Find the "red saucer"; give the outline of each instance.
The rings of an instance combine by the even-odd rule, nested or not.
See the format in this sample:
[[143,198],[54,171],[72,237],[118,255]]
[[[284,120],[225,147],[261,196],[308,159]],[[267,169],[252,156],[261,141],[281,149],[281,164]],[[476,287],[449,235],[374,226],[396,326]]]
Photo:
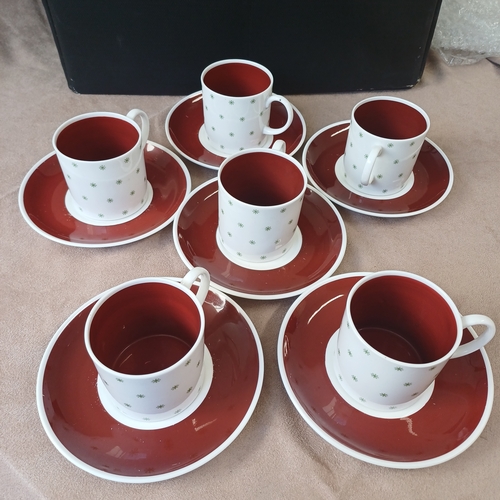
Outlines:
[[385,200],[366,198],[345,188],[338,179],[335,172],[335,165],[337,161],[344,153],[348,132],[349,121],[343,121],[325,127],[311,137],[304,148],[302,161],[311,182],[323,192],[335,203],[350,210],[367,215],[381,217],[406,217],[416,215],[428,211],[440,204],[448,195],[451,190],[453,182],[453,173],[451,165],[448,159],[440,149],[429,139],[425,140],[413,170],[414,178],[414,183],[410,190],[399,197]]
[[341,216],[331,202],[314,188],[309,186],[306,191],[298,226],[302,234],[302,246],[297,256],[290,262],[278,268],[269,270],[254,270],[239,266],[225,257],[218,247],[216,240],[216,231],[218,223],[218,198],[217,178],[203,184],[192,192],[175,217],[173,228],[174,243],[181,258],[189,268],[200,266],[209,271],[213,286],[227,293],[241,297],[257,299],[275,299],[298,295],[306,288],[323,278],[331,275],[340,264],[345,252],[346,244],[346,231]]
[[[225,158],[217,155],[204,148],[199,139],[198,134],[203,123],[202,92],[198,91],[184,98],[171,109],[166,119],[165,128],[168,139],[177,152],[189,160],[203,167],[214,169],[218,169]],[[305,122],[298,110],[294,107],[294,115],[292,123],[284,133],[276,136],[273,140],[283,140],[286,144],[286,153],[290,155],[295,154],[304,142],[306,134],[306,127]],[[278,128],[286,124],[286,113],[284,107],[277,103],[271,103],[270,127]]]
[[104,409],[97,393],[97,372],[85,348],[83,330],[86,319],[92,307],[99,297],[93,299],[73,313],[60,328],[48,346],[39,369],[37,384],[37,404],[41,420],[48,437],[61,454],[76,466],[98,477],[120,482],[137,483],[153,482],[172,478],[196,469],[222,452],[241,432],[251,416],[258,400],[263,382],[263,355],[259,337],[252,324],[242,309],[228,297],[211,289],[203,306],[206,319],[205,343],[211,355],[214,369],[212,383],[206,398],[189,417],[169,427],[155,430],[140,430],[128,427],[116,421]]
[[[348,274],[330,278],[299,297],[292,305],[283,322],[278,341],[278,359],[281,376],[289,397],[300,414],[312,429],[328,442],[345,453],[364,461],[381,466],[410,469],[436,465],[455,457],[464,451],[479,437],[489,418],[493,402],[493,383],[491,367],[485,350],[481,349],[473,354],[450,360],[436,380],[433,394],[427,404],[419,411],[406,418],[396,419],[383,419],[370,416],[350,406],[335,390],[328,377],[325,366],[325,353],[328,341],[340,325],[348,293],[352,287],[364,274]],[[469,330],[463,330],[464,342],[473,337]]]
[[177,156],[159,144],[148,142],[145,151],[147,177],[153,189],[153,198],[148,208],[136,218],[121,224],[106,226],[96,226],[79,221],[68,212],[64,201],[67,187],[55,153],[50,153],[37,163],[28,173],[23,181],[19,193],[19,206],[24,219],[36,232],[53,241],[66,245],[82,247],[108,247],[126,244],[145,238],[159,231],[172,222],[175,213],[191,190],[191,180],[187,168]]

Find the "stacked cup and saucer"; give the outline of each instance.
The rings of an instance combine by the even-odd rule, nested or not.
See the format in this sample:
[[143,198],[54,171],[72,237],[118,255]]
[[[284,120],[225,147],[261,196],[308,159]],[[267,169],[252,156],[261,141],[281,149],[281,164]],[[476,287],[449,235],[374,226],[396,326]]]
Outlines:
[[225,159],[233,153],[245,149],[256,147],[269,148],[276,141],[281,140],[285,142],[285,152],[290,155],[296,154],[306,138],[306,124],[299,110],[284,97],[273,93],[274,78],[271,72],[264,66],[255,62],[241,59],[228,59],[213,63],[204,69],[201,75],[201,90],[186,97],[180,101],[170,110],[165,123],[165,132],[174,149],[182,156],[200,166],[211,169],[217,170]]
[[127,244],[147,237],[159,231],[172,222],[175,213],[191,189],[191,180],[187,168],[177,155],[160,145],[149,141],[149,120],[146,113],[134,108],[126,116],[110,112],[90,112],[71,118],[58,127],[53,136],[52,142],[54,151],[43,158],[28,172],[21,185],[18,199],[21,212],[26,221],[36,232],[49,239],[65,245],[83,247],[107,247]]
[[[495,326],[491,319],[481,314],[461,315],[453,301],[439,286],[420,276],[404,271],[381,271],[373,273],[355,273],[340,275],[325,280],[301,295],[292,305],[283,321],[278,340],[278,362],[282,381],[293,404],[306,423],[321,437],[344,453],[363,461],[385,467],[411,469],[433,466],[448,461],[463,452],[478,439],[490,416],[493,402],[493,378],[490,363],[484,347],[495,335]],[[474,326],[479,326],[480,334],[476,333]]]
[[[177,251],[188,268],[202,266],[210,272],[213,286],[227,293],[241,297],[266,300],[298,295],[316,281],[332,274],[341,262],[346,249],[346,232],[341,216],[331,201],[317,189],[307,184],[307,177],[301,164],[291,156],[301,146],[305,133],[305,125],[287,99],[272,92],[273,76],[267,68],[254,62],[242,60],[225,60],[211,64],[201,74],[202,91],[194,97],[189,97],[199,108],[196,120],[182,110],[185,102],[172,109],[166,123],[167,135],[174,146],[180,147],[179,138],[189,125],[192,143],[219,159],[210,166],[217,168],[217,177],[196,188],[185,201],[174,219],[173,232]],[[284,119],[277,124],[272,122],[275,115],[281,115]],[[294,129],[296,121],[301,124],[299,136]],[[179,122],[185,118],[185,129]],[[187,150],[178,150],[185,155]]]
[[450,162],[442,150],[427,137],[430,126],[430,120],[426,112],[414,103],[397,97],[385,96],[374,96],[366,99],[355,105],[351,113],[351,119],[326,126],[311,137],[304,148],[302,160],[310,182],[324,193],[336,204],[352,211],[370,216],[390,218],[410,217],[426,212],[436,207],[448,196],[453,184],[453,172]]
[[209,274],[204,268],[193,268],[181,279],[156,277],[135,279],[105,291],[76,310],[58,330],[47,347],[39,369],[37,383],[37,406],[44,430],[57,450],[74,465],[96,476],[117,482],[144,483],[166,480],[192,471],[215,457],[228,447],[244,429],[256,406],[263,384],[263,353],[258,333],[241,307],[229,297],[211,287]]

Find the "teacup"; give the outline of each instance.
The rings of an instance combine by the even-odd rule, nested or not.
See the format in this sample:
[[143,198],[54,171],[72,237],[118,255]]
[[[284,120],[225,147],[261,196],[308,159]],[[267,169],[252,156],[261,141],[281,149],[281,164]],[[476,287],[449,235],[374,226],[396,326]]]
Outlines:
[[408,101],[394,97],[371,97],[360,102],[352,109],[351,120],[344,154],[335,170],[337,171],[341,161],[343,165],[343,176],[350,189],[365,196],[375,196],[392,197],[400,195],[407,191],[413,184],[412,171],[430,126],[430,119],[423,109]]
[[[193,268],[180,282],[162,278],[142,278],[126,282],[110,290],[99,298],[91,310],[86,321],[84,335],[86,349],[96,368],[101,386],[99,394],[105,408],[109,407],[109,399],[113,402],[112,409],[118,408],[122,415],[133,421],[165,420],[186,410],[198,395],[204,382],[202,375],[205,353],[204,339],[205,319],[202,306],[209,289],[210,277],[204,268]],[[199,277],[200,282],[196,295],[189,289]]]
[[[152,191],[147,181],[144,154],[144,150],[149,134],[149,121],[147,116],[142,110],[134,109],[125,116],[116,113],[104,112],[87,113],[72,118],[59,126],[54,134],[52,142],[69,190],[66,199],[66,205],[71,214],[78,218],[93,220],[98,224],[121,220],[131,217],[147,207],[147,203],[151,201]],[[141,117],[141,127],[135,121],[136,117]]]
[[[355,284],[348,295],[344,314],[339,330],[332,338],[333,345],[328,347],[326,359],[327,370],[334,386],[338,386],[362,412],[378,411],[377,417],[407,409],[417,411],[430,399],[434,381],[450,359],[467,355],[485,346],[495,335],[495,325],[489,317],[479,314],[461,316],[451,298],[440,288],[429,280],[411,273],[399,271],[383,271],[367,275]],[[482,325],[483,332],[473,340],[461,345],[463,328]]]
[[221,251],[232,261],[244,265],[261,264],[276,261],[282,263],[282,257],[290,261],[300,250],[302,240],[298,223],[307,183],[305,171],[297,160],[277,149],[249,149],[225,159],[218,172],[218,219],[217,242]]
[[[273,76],[267,68],[254,62],[238,59],[229,59],[216,62],[204,69],[201,76],[204,122],[199,133],[200,142],[209,150],[224,157],[246,149],[270,146],[274,136],[282,133],[291,125],[293,118],[293,109],[287,98],[272,93],[273,83]],[[285,107],[287,118],[285,124],[278,128],[270,128],[269,123],[272,102],[278,102]]]

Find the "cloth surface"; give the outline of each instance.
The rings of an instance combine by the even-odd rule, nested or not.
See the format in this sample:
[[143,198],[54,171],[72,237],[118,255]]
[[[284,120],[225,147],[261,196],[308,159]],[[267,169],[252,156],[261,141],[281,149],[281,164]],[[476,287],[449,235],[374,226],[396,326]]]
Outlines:
[[[75,248],[52,242],[33,231],[23,220],[17,202],[19,187],[29,168],[52,150],[51,137],[59,124],[77,114],[97,110],[124,113],[136,107],[146,111],[151,121],[150,140],[170,148],[164,129],[167,113],[183,96],[133,96],[77,95],[69,91],[41,2],[33,0],[0,1],[0,109],[2,114],[0,140],[0,212],[2,235],[0,239],[0,272],[2,288],[0,299],[0,497],[14,499],[163,499],[167,498],[312,499],[497,499],[500,488],[500,407],[495,401],[489,422],[477,441],[457,458],[434,467],[412,470],[383,468],[352,458],[324,441],[301,418],[285,393],[277,363],[277,339],[281,323],[293,299],[262,301],[236,298],[256,327],[264,349],[265,375],[262,392],[253,416],[237,439],[221,454],[195,471],[171,480],[148,484],[125,484],[102,480],[72,465],[51,444],[40,423],[35,400],[36,374],[46,347],[61,324],[84,303],[101,292],[124,281],[144,276],[183,276],[187,270],[174,248],[171,225],[145,240],[115,248]],[[463,314],[484,313],[500,325],[499,302],[500,278],[499,171],[500,69],[484,60],[473,66],[448,67],[431,53],[421,82],[412,89],[390,93],[412,101],[427,111],[432,122],[428,137],[444,151],[454,168],[455,180],[451,194],[439,207],[418,216],[400,219],[374,218],[339,208],[346,225],[348,241],[346,255],[335,274],[392,269],[414,272],[432,280],[448,292]],[[348,119],[353,106],[372,92],[339,94],[288,96],[307,122],[307,138],[328,124]],[[486,348],[496,381],[500,374],[500,343],[497,336]],[[217,174],[187,161],[194,188]]]

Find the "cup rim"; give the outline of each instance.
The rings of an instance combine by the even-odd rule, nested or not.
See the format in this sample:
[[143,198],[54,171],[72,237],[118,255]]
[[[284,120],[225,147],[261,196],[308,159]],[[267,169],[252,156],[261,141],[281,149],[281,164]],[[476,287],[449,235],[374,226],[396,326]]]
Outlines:
[[[386,140],[398,143],[411,140],[417,140],[423,137],[425,138],[430,128],[430,118],[423,108],[412,102],[398,97],[390,96],[372,96],[374,97],[369,97],[358,102],[352,109],[351,114],[350,125],[354,121],[360,129],[362,129],[365,133],[374,138]],[[398,102],[414,109],[420,113],[426,122],[426,128],[422,133],[405,139],[391,139],[374,134],[365,129],[356,121],[354,116],[357,109],[361,106],[369,102],[373,102],[374,101],[389,101]]]
[[[235,58],[228,59],[225,59],[214,62],[207,66],[201,73],[201,85],[218,96],[225,97],[230,97],[235,100],[242,100],[261,95],[273,88],[274,78],[270,70],[261,64],[250,60]],[[234,63],[245,64],[256,67],[266,73],[270,80],[270,83],[268,87],[262,91],[257,93],[244,96],[229,96],[216,91],[209,87],[205,82],[205,77],[208,72],[216,67],[228,64],[232,64]]]
[[414,273],[404,271],[392,270],[385,270],[371,273],[359,280],[350,290],[346,302],[345,311],[350,322],[354,325],[350,307],[352,299],[356,291],[365,283],[374,279],[385,276],[395,276],[413,279],[427,286],[439,294],[449,307],[455,319],[457,329],[456,336],[453,346],[449,349],[447,353],[435,360],[424,363],[411,363],[397,360],[389,356],[382,353],[371,345],[361,336],[356,328],[350,330],[363,345],[371,350],[378,356],[387,360],[409,368],[428,368],[433,366],[437,366],[450,359],[453,354],[460,344],[462,339],[461,316],[455,304],[446,292],[440,287],[428,279]]
[[[165,374],[171,372],[184,363],[195,350],[199,347],[200,343],[204,343],[205,318],[203,310],[201,305],[192,291],[179,282],[171,280],[167,278],[154,277],[132,279],[114,287],[105,292],[93,306],[87,317],[84,328],[84,343],[88,354],[94,363],[104,370],[121,378],[125,378],[138,381],[148,379],[159,374]],[[161,370],[154,372],[142,374],[128,374],[117,371],[109,367],[99,360],[93,351],[90,341],[90,333],[92,321],[98,311],[107,299],[124,289],[136,285],[146,283],[159,283],[175,287],[188,295],[194,303],[200,315],[200,328],[195,342],[184,356],[175,363]]]
[[[142,132],[140,127],[134,120],[127,116],[119,113],[109,112],[100,112],[89,112],[77,115],[67,120],[58,126],[52,137],[52,145],[55,152],[62,157],[71,161],[77,161],[80,163],[96,164],[105,161],[116,160],[125,157],[130,154],[131,151],[141,145],[141,138]],[[118,156],[112,157],[105,160],[82,160],[68,156],[59,150],[57,146],[57,139],[63,130],[74,123],[90,118],[97,118],[99,117],[109,117],[123,120],[134,126],[138,134],[138,138],[134,146],[124,153]]]
[[[302,175],[304,184],[300,192],[293,198],[283,203],[267,206],[259,206],[259,210],[272,210],[293,203],[304,195],[308,185],[307,175],[301,164],[293,157],[283,152],[271,149],[255,148],[250,148],[238,152],[230,156],[224,160],[218,170],[217,178],[218,190],[223,189],[227,194],[233,198],[222,184],[221,175],[224,167],[233,159],[237,157],[249,154],[258,153],[271,154],[282,157],[294,164]],[[255,205],[236,199],[239,204],[246,207],[251,207]]]

